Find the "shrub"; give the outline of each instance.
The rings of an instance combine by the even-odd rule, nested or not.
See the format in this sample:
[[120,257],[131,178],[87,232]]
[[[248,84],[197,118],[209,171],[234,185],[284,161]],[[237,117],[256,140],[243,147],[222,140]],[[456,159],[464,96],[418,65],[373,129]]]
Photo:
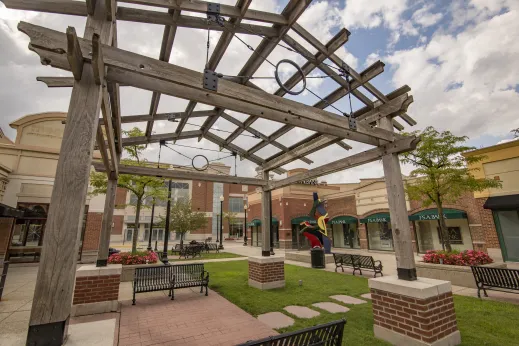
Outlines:
[[151,251],[144,251],[140,252],[136,252],[134,255],[130,252],[124,252],[112,254],[108,259],[108,263],[113,264],[121,264],[126,265],[156,263],[158,262],[158,257],[156,253]]
[[442,260],[443,264],[450,265],[467,266],[488,264],[493,262],[492,257],[491,259],[487,253],[481,251],[467,250],[461,252],[455,250],[450,252],[438,250],[429,250],[423,257],[424,262],[429,263],[433,263],[440,264],[440,260]]

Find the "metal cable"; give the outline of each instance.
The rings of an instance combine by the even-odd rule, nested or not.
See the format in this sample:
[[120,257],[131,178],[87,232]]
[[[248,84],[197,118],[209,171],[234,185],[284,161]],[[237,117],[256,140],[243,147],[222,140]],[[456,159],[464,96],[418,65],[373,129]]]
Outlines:
[[208,29],[207,37],[207,41],[206,58],[206,62],[205,67],[207,70],[208,66],[209,56],[210,40],[210,29]]
[[[211,130],[227,133],[231,134],[234,132],[230,131],[220,129],[212,128],[211,128]],[[255,138],[259,139],[260,137],[259,136],[243,134],[239,134],[239,136],[244,136],[248,137]],[[187,125],[195,126],[201,128],[203,125],[194,124],[192,123],[186,122]]]

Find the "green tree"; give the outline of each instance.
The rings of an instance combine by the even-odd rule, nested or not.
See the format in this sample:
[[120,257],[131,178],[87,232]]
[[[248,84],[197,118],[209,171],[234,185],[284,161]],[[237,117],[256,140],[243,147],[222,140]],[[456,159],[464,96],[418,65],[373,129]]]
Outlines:
[[231,226],[232,224],[236,223],[237,219],[237,213],[233,212],[224,212],[224,219],[226,219],[228,223],[229,236],[230,238],[230,234]]
[[518,138],[519,136],[519,128],[517,128],[510,131],[514,134],[514,138]]
[[[136,253],[137,249],[138,231],[140,223],[140,215],[141,209],[149,207],[144,202],[148,199],[167,200],[167,190],[164,184],[164,180],[160,178],[155,177],[124,174],[118,176],[117,186],[129,190],[136,197],[135,201],[131,201],[129,205],[135,206],[135,229],[132,236],[132,253]],[[136,166],[150,166],[142,156],[146,145],[133,145],[124,147],[125,153],[129,157],[121,160],[121,164]],[[93,188],[89,195],[106,194],[107,186],[107,174],[100,172],[91,172],[90,177],[90,184]],[[144,133],[137,127],[127,131],[122,132],[129,137],[135,137],[144,136]]]
[[[207,220],[205,213],[192,210],[192,204],[190,200],[180,198],[171,206],[170,217],[170,222],[169,231],[180,234],[180,244],[183,249],[183,240],[185,235],[189,232],[197,230],[206,226]],[[158,224],[165,228],[165,217],[161,216]]]
[[410,164],[415,167],[411,174],[412,180],[406,183],[406,191],[410,199],[422,201],[425,207],[436,203],[439,217],[439,225],[446,251],[452,251],[443,213],[443,204],[456,201],[463,193],[468,192],[482,191],[488,188],[496,188],[501,187],[501,182],[491,179],[482,178],[478,179],[472,173],[474,169],[469,169],[467,165],[479,162],[484,159],[484,156],[470,156],[465,158],[460,154],[476,148],[465,145],[468,136],[455,136],[449,131],[440,132],[432,127],[428,127],[421,132],[413,132],[422,139],[414,151],[401,154],[401,161],[406,164]]

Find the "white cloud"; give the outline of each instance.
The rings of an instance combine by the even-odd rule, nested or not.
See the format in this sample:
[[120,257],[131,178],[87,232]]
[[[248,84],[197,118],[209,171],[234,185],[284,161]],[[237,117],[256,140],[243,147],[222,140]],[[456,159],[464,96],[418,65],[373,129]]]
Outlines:
[[400,18],[402,14],[406,9],[408,5],[406,0],[372,0],[368,1],[362,0],[346,0],[346,6],[343,12],[343,22],[346,28],[372,28],[384,25],[392,29],[397,29],[399,26]]
[[429,43],[412,49],[397,51],[383,59],[394,67],[393,84],[397,87],[406,84],[411,86],[415,102],[411,107],[410,114],[416,118],[420,127],[431,125],[444,129],[448,129],[460,134],[476,137],[486,134],[501,135],[509,133],[510,129],[519,127],[519,119],[517,111],[519,104],[519,94],[514,90],[519,80],[519,43],[517,39],[519,35],[519,10],[511,10],[503,14],[488,18],[456,35],[439,32],[433,35]]
[[434,6],[430,5],[422,8],[413,13],[412,18],[414,22],[424,27],[428,27],[433,25],[437,23],[443,17],[443,13],[431,13],[430,10]]

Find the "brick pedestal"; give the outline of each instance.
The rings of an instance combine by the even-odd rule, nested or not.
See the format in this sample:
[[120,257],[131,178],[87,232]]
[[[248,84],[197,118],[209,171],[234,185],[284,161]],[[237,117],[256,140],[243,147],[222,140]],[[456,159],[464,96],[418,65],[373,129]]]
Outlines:
[[122,270],[122,265],[109,265],[106,267],[97,267],[94,265],[86,265],[79,268],[76,273],[76,278],[74,292],[72,311],[72,316],[77,316],[118,311],[119,306],[118,299]]
[[272,256],[266,257],[258,256],[248,257],[249,269],[249,286],[261,289],[263,290],[283,287],[285,286],[284,267],[284,257],[280,256]]
[[376,337],[384,340],[394,345],[409,345],[413,346],[430,345],[438,346],[443,345],[457,345],[461,343],[461,337],[458,331],[450,282],[424,278],[420,278],[416,281],[408,281],[400,280],[396,277],[383,277],[369,280],[374,316],[374,332]]

